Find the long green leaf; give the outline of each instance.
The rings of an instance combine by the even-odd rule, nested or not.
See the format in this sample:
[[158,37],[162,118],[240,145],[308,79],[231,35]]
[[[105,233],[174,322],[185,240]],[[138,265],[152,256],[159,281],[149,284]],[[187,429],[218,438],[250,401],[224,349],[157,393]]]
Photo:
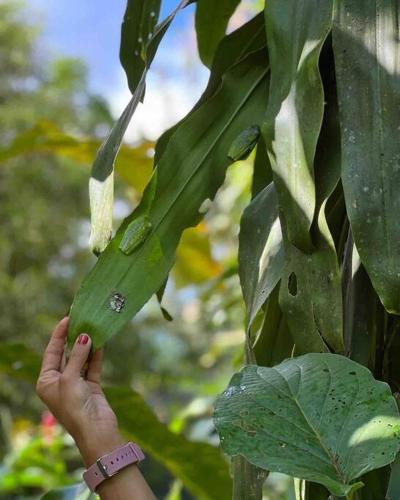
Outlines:
[[202,61],[206,66],[211,66],[216,48],[224,35],[230,18],[239,4],[241,0],[220,0],[216,2],[215,0],[198,0],[197,2],[195,22],[199,54]]
[[135,92],[144,70],[146,66],[146,50],[147,44],[152,35],[159,17],[161,0],[128,0],[123,22],[121,28],[120,60],[128,79],[128,85],[132,93]]
[[[183,230],[199,222],[202,216],[198,211],[206,198],[212,199],[224,179],[226,169],[231,162],[227,155],[230,145],[242,130],[261,121],[266,102],[268,73],[264,51],[253,54],[226,73],[220,90],[191,115],[172,136],[138,208],[122,225],[118,232],[83,283],[73,303],[69,331],[70,343],[83,331],[90,333],[96,347],[100,346],[126,323],[162,285],[173,263],[176,248]],[[153,229],[141,246],[128,257],[117,248],[128,224],[143,213],[147,214]],[[116,292],[123,298],[123,306],[118,313],[110,305]]]
[[332,0],[267,0],[265,10],[267,39],[271,68],[271,80],[270,95],[266,119],[264,126],[264,134],[274,174],[274,180],[280,204],[286,219],[288,240],[301,250],[309,252],[313,246],[309,232],[314,218],[316,198],[314,180],[314,156],[322,121],[324,105],[324,92],[318,68],[319,56],[322,45],[330,30],[332,21]]
[[176,477],[181,479],[186,488],[193,494],[195,498],[212,500],[218,498],[227,500],[231,498],[231,483],[228,467],[219,450],[206,443],[190,442],[184,436],[172,433],[167,427],[159,422],[157,418],[144,401],[140,395],[127,388],[108,388],[105,392],[110,403],[117,415],[120,426],[127,438],[135,441],[148,453],[161,463]]
[[278,214],[276,191],[272,182],[253,199],[244,212],[240,223],[239,244],[239,273],[242,289],[247,311],[247,329],[252,324],[256,315],[280,279],[282,274],[284,262],[284,254],[281,227]]
[[339,96],[343,155],[342,180],[346,201],[347,211],[356,245],[362,261],[381,300],[389,312],[400,314],[400,225],[399,221],[400,201],[397,190],[400,183],[400,143],[399,139],[400,123],[400,52],[399,48],[400,26],[400,6],[397,0],[373,0],[367,1],[343,0],[338,2],[333,30],[335,58]]
[[337,117],[337,103],[332,66],[332,54],[329,43],[324,48],[324,62],[321,66],[324,79],[326,103],[323,123],[315,155],[315,175],[316,211],[312,229],[314,247],[310,253],[305,253],[290,242],[286,225],[287,220],[283,209],[283,225],[285,253],[285,263],[280,290],[280,303],[296,346],[296,355],[312,351],[317,352],[327,350],[333,350],[340,353],[344,351],[343,335],[341,277],[334,242],[326,218],[326,209],[329,198],[334,191],[340,176],[340,136]]
[[391,463],[400,447],[400,417],[396,403],[387,384],[374,379],[368,369],[342,356],[314,353],[288,360],[273,368],[248,366],[233,377],[227,390],[217,399],[214,419],[224,450],[231,456],[242,455],[255,465],[273,471],[281,472],[324,485],[335,495],[344,496],[363,485],[355,481],[367,472]]

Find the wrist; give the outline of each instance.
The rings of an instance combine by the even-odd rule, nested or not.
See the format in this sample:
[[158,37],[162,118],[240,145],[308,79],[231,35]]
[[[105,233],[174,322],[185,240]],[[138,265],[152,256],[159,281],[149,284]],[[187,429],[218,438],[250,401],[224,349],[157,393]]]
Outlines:
[[85,433],[81,433],[79,437],[74,438],[79,449],[84,463],[87,468],[91,466],[99,458],[104,455],[125,444],[125,441],[122,437],[117,428],[113,429],[109,429],[105,430],[101,429],[92,429]]

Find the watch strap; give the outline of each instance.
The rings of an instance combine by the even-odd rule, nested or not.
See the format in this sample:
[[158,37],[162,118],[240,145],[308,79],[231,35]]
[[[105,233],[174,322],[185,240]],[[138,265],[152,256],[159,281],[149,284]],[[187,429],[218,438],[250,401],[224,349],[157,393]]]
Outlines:
[[90,490],[94,492],[100,483],[112,476],[127,466],[142,461],[145,457],[139,446],[134,443],[130,442],[125,445],[116,449],[101,457],[83,473],[83,478]]

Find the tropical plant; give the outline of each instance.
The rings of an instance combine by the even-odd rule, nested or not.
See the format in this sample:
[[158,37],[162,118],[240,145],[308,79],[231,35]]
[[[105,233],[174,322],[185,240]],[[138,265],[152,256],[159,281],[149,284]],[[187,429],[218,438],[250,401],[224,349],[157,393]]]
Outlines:
[[98,348],[135,315],[154,293],[160,302],[183,230],[198,224],[223,181],[229,164],[246,157],[257,146],[254,164],[253,198],[242,217],[239,241],[239,271],[246,307],[245,368],[234,376],[227,390],[216,401],[215,422],[224,450],[233,457],[233,498],[259,499],[267,471],[280,471],[295,477],[298,499],[326,499],[331,495],[357,499],[398,499],[398,475],[389,473],[400,447],[400,420],[394,393],[400,384],[396,361],[399,355],[400,271],[397,185],[400,179],[400,81],[400,8],[397,0],[268,0],[263,11],[229,35],[224,35],[238,0],[211,1],[197,0],[196,27],[201,60],[211,68],[209,83],[198,103],[184,119],[161,136],[156,145],[153,174],[135,211],[127,217],[111,240],[114,163],[123,135],[139,101],[144,98],[146,74],[161,40],[177,12],[192,1],[182,0],[174,13],[157,25],[161,0],[129,0],[122,28],[121,59],[133,97],[96,156],[90,182],[92,218],[91,247],[100,258],[77,292],[71,311],[70,342],[82,331],[89,332]]

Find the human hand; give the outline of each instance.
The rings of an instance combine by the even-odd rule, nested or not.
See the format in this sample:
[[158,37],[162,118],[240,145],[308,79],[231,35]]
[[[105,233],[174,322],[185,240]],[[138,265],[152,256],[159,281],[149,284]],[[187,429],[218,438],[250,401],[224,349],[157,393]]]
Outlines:
[[[41,371],[37,383],[36,389],[38,395],[57,419],[73,437],[87,466],[91,465],[96,459],[121,445],[123,441],[119,433],[117,420],[113,411],[109,405],[101,388],[102,350],[96,351],[91,359],[88,359],[91,348],[91,338],[85,334],[80,335],[73,347],[67,364],[65,365],[64,351],[69,317],[65,317],[55,328],[44,354]],[[88,362],[85,378],[80,375]]]

